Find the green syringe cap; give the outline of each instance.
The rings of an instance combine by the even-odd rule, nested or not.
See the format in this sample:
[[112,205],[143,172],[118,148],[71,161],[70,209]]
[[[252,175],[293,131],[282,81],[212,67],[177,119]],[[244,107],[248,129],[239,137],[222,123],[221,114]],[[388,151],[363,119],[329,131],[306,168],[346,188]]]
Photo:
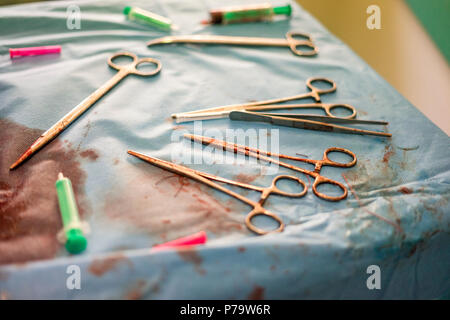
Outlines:
[[73,254],[75,254],[80,253],[86,249],[87,245],[87,240],[80,229],[72,229],[67,232],[66,237],[67,238],[65,246],[67,250],[68,251]]
[[289,4],[285,6],[274,7],[273,10],[273,12],[276,14],[284,14],[288,16],[290,16],[292,12],[292,9],[290,4]]
[[123,13],[126,15],[130,12],[131,8],[131,6],[126,6],[125,8],[124,6]]

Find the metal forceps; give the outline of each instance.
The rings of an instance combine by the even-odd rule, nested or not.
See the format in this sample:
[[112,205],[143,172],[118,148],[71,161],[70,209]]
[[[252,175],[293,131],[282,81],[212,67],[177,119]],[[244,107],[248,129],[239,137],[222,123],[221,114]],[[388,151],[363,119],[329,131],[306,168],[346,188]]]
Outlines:
[[[205,173],[173,163],[145,155],[128,149],[128,153],[154,165],[169,171],[185,176],[209,186],[225,193],[253,207],[250,213],[248,213],[245,219],[245,223],[248,229],[260,235],[275,232],[280,232],[284,230],[285,225],[279,216],[265,209],[263,205],[268,197],[273,194],[289,197],[301,197],[305,195],[307,190],[306,184],[300,179],[294,176],[286,175],[282,175],[275,177],[269,187],[261,187],[235,181]],[[261,196],[258,202],[253,201],[216,183],[210,180],[212,180],[252,190],[261,192]],[[257,216],[266,216],[276,221],[279,226],[275,229],[269,231],[259,228],[253,224],[252,219]],[[296,181],[304,188],[300,193],[291,193],[280,190],[275,184],[282,179]]]
[[[155,39],[148,42],[146,46],[151,46],[161,44],[181,43],[198,44],[224,44],[229,45],[252,46],[289,47],[294,54],[300,56],[313,56],[318,53],[318,49],[315,45],[310,35],[298,32],[286,32],[286,39],[273,38],[251,37],[224,36],[216,35],[192,35],[170,36]],[[300,50],[299,47],[309,47],[311,50]],[[295,39],[299,37],[304,40]]]
[[[342,183],[325,177],[320,174],[320,172],[323,166],[329,166],[347,168],[354,166],[357,162],[356,155],[349,150],[341,148],[333,147],[325,150],[322,160],[314,160],[273,153],[253,148],[211,138],[189,134],[184,134],[184,137],[193,141],[212,146],[227,151],[238,153],[264,161],[273,163],[286,168],[311,176],[314,180],[312,187],[314,194],[320,198],[330,201],[338,201],[346,198],[348,193],[347,189]],[[324,184],[329,184],[338,186],[343,192],[340,196],[333,197],[320,192],[317,190],[318,186]],[[353,159],[346,163],[342,163],[330,160],[328,156],[330,152],[340,152],[348,155]],[[274,158],[280,158],[308,163],[314,165],[315,167],[314,171],[312,171],[277,160]]]
[[[302,114],[270,113],[251,112],[247,110],[242,111],[232,111],[229,115],[230,120],[251,121],[264,122],[276,125],[283,126],[305,129],[342,133],[379,136],[386,137],[391,137],[393,134],[379,131],[374,131],[350,127],[345,126],[341,124],[353,124],[386,125],[389,123],[384,121],[365,120],[342,118],[331,116],[308,115]],[[270,107],[280,109],[284,107],[283,105],[271,106],[266,106],[269,110]]]
[[[162,67],[159,60],[151,58],[138,58],[135,54],[128,52],[121,52],[115,54],[108,59],[108,65],[118,71],[112,78],[86,98],[38,138],[24,153],[15,163],[10,166],[10,170],[15,168],[24,161],[52,140],[80,116],[123,79],[130,74],[141,76],[152,76],[158,74]],[[140,64],[149,62],[157,66],[153,70],[147,71],[139,71],[137,68]],[[118,65],[112,61],[119,57],[129,57],[133,59],[133,61],[126,65]]]
[[[224,118],[228,117],[231,111],[245,110],[252,111],[283,109],[298,109],[313,108],[322,109],[328,117],[335,117],[332,113],[332,109],[339,107],[347,109],[351,114],[345,118],[352,119],[356,117],[356,110],[353,106],[346,104],[331,104],[321,103],[321,95],[324,94],[335,92],[337,87],[335,82],[331,79],[320,77],[314,77],[307,79],[306,84],[310,91],[306,93],[282,98],[251,102],[250,103],[229,105],[225,106],[202,109],[183,113],[172,114],[172,116],[178,123],[181,122],[211,119]],[[275,105],[286,101],[309,99],[313,99],[318,103],[307,104]],[[321,82],[326,83],[331,87],[323,89],[314,85],[315,82]]]

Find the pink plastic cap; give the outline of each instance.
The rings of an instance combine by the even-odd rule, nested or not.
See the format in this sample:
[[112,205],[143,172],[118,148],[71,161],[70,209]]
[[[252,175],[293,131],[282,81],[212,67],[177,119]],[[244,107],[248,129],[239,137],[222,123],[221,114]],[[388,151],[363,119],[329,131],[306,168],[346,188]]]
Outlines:
[[170,248],[185,246],[204,244],[205,244],[207,240],[207,236],[205,232],[204,231],[200,231],[200,232],[184,237],[180,238],[161,244],[160,244],[153,246],[151,250]]
[[10,48],[9,50],[10,54],[10,58],[13,59],[14,57],[21,56],[42,55],[47,54],[60,53],[61,51],[61,46],[57,45],[52,46],[31,47],[25,48]]

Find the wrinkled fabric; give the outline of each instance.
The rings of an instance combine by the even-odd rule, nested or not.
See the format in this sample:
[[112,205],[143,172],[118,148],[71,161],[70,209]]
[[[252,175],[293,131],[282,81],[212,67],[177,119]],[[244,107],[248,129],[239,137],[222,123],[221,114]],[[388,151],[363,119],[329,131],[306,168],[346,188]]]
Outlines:
[[[207,17],[207,10],[224,4],[218,1],[127,1],[126,5],[134,5],[172,19],[179,29],[172,34],[212,34],[282,38],[288,30],[310,33],[319,49],[318,57],[304,58],[293,55],[288,48],[259,48],[226,46],[170,45],[146,48],[145,42],[168,34],[128,20],[122,13],[124,1],[56,1],[0,8],[0,118],[31,128],[45,130],[117,72],[107,66],[107,59],[117,51],[131,51],[139,56],[159,59],[164,67],[159,75],[147,78],[128,76],[58,137],[53,143],[94,152],[94,157],[79,157],[79,164],[85,175],[83,190],[86,207],[84,217],[91,229],[87,251],[73,257],[61,246],[51,258],[0,265],[0,294],[6,298],[111,299],[133,298],[156,299],[239,299],[247,298],[286,299],[414,299],[448,298],[450,286],[450,223],[449,210],[450,146],[448,137],[346,46],[294,2],[292,19],[271,22],[223,26],[206,26],[199,23]],[[281,97],[307,92],[305,81],[314,75],[336,80],[337,92],[321,96],[324,103],[349,103],[357,108],[359,119],[386,120],[390,125],[378,129],[392,132],[392,139],[306,130],[224,119],[202,122],[203,130],[213,129],[224,134],[226,129],[268,129],[279,129],[279,152],[290,155],[302,154],[320,160],[325,149],[332,147],[347,148],[356,154],[359,163],[353,168],[324,167],[320,173],[353,187],[346,200],[335,202],[320,200],[311,190],[301,199],[271,196],[264,206],[280,216],[286,224],[285,232],[261,236],[254,235],[244,227],[244,219],[250,207],[229,196],[145,163],[128,155],[128,149],[168,160],[177,152],[190,148],[179,136],[185,132],[194,132],[194,123],[175,124],[169,117],[173,113],[228,104]],[[185,164],[212,174],[267,187],[275,175],[264,173],[264,163],[220,164]],[[149,251],[153,245],[200,231],[207,231],[208,243],[191,250]],[[62,54],[10,60],[8,48],[55,44],[62,45]],[[73,3],[81,8],[81,29],[68,30],[66,10]],[[381,271],[381,290],[369,290],[367,267],[377,264]],[[69,265],[79,266],[81,274],[81,290],[66,288]],[[259,194],[232,188],[254,200],[259,200]],[[280,169],[277,173],[297,175],[292,170]]]

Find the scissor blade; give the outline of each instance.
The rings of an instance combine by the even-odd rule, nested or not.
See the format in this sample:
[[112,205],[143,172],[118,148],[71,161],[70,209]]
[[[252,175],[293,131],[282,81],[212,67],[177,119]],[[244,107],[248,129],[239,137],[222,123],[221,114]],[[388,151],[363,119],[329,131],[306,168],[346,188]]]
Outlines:
[[310,107],[314,108],[322,105],[317,103],[307,104],[292,104],[278,105],[278,103],[282,103],[287,101],[309,99],[315,99],[316,101],[320,101],[320,95],[313,92],[307,93],[281,98],[259,101],[255,101],[242,104],[236,104],[210,108],[202,109],[186,112],[174,114],[171,115],[178,123],[197,120],[215,119],[227,117],[231,111],[237,111],[248,110],[252,111],[255,110],[259,111],[264,110],[290,109]]
[[[177,123],[187,122],[201,120],[208,120],[224,118],[228,118],[231,111],[260,111],[267,110],[288,109],[305,108],[309,107],[314,108],[323,106],[319,103],[305,104],[288,104],[280,105],[270,103],[274,100],[268,100],[266,101],[260,101],[244,104],[238,104],[225,106],[221,107],[198,110],[184,113],[172,114],[172,116]],[[301,95],[296,97],[289,97],[286,99],[297,98],[296,100],[302,100]],[[271,104],[263,104],[267,102]]]
[[230,150],[239,149],[260,155],[263,155],[269,157],[278,158],[282,158],[290,160],[308,162],[312,160],[299,157],[295,157],[282,154],[279,154],[250,147],[246,146],[242,146],[237,144],[233,144],[215,139],[186,133],[184,137],[193,141],[208,145],[209,144],[215,142],[217,143],[216,146],[221,145],[223,150]]
[[172,172],[191,177],[191,178],[196,179],[197,179],[197,174],[194,170],[187,167],[163,160],[146,155],[130,150],[128,150],[128,154],[132,155],[136,157],[149,163]]
[[[149,156],[130,150],[129,149],[128,153],[154,165],[172,172],[182,175],[190,177],[197,180],[194,176],[200,176],[205,178],[232,185],[257,191],[262,191],[263,188],[236,181],[231,180],[196,170],[177,164],[156,158]],[[190,173],[189,175],[186,173]]]
[[191,113],[181,114],[174,114],[171,116],[175,119],[176,123],[180,123],[193,121],[208,120],[216,119],[227,118],[229,114],[229,111],[221,111],[219,112],[201,113],[197,113],[189,114]]
[[[128,153],[154,165],[172,172],[185,176],[202,183],[210,187],[214,188],[227,194],[237,199],[254,207],[255,203],[251,200],[241,195],[218,184],[208,179],[210,178],[216,180],[221,177],[218,177],[203,173],[180,165],[156,158],[149,156],[130,150],[128,150]],[[226,180],[228,179],[220,178]]]
[[274,116],[291,118],[300,119],[305,119],[325,122],[328,123],[333,123],[356,124],[369,124],[384,125],[388,125],[389,123],[385,121],[370,120],[352,119],[335,117],[315,115],[302,114],[284,113],[258,113],[268,116]]
[[252,121],[259,121],[268,123],[276,125],[285,126],[304,129],[324,131],[328,132],[347,133],[351,134],[372,135],[388,137],[393,136],[389,133],[375,131],[372,131],[346,127],[332,124],[328,124],[324,122],[315,121],[306,119],[300,119],[284,117],[274,116],[266,116],[266,115],[253,112],[243,111],[234,111],[230,113],[229,117],[231,120]]
[[271,157],[272,156],[277,156],[283,158],[294,160],[299,160],[307,162],[309,159],[303,159],[291,157],[283,155],[279,155],[264,151],[236,144],[207,137],[200,136],[189,134],[184,134],[185,139],[186,138],[206,145],[210,145],[216,148],[241,154],[261,160],[270,163],[276,164],[293,170],[299,172],[314,176],[316,174],[308,170],[289,164],[283,162]]

